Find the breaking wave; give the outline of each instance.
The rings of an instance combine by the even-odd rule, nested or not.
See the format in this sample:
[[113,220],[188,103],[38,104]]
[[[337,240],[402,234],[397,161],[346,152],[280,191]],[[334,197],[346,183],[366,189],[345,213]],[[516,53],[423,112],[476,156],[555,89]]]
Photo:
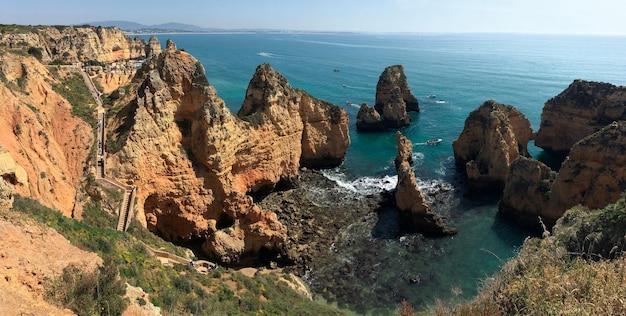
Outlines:
[[398,182],[397,175],[392,176],[388,175],[379,178],[373,177],[362,177],[355,179],[350,179],[342,172],[335,170],[325,170],[321,173],[327,178],[335,182],[339,186],[351,192],[364,196],[366,195],[379,193],[384,190],[394,190]]

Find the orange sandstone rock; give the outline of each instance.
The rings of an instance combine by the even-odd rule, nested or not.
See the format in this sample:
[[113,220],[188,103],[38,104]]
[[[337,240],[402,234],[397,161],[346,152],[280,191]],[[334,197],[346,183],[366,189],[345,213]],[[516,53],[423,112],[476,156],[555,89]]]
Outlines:
[[475,190],[485,189],[498,191],[502,189],[509,174],[509,165],[520,156],[528,156],[527,144],[533,137],[532,129],[527,118],[513,106],[500,104],[490,100],[471,112],[465,122],[464,130],[453,143],[453,147],[456,165],[466,171],[470,187]]

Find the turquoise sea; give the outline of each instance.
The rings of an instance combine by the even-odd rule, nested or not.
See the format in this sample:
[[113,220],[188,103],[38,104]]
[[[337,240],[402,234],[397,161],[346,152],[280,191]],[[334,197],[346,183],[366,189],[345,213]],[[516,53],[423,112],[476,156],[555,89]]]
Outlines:
[[[362,313],[387,314],[404,298],[419,309],[434,304],[435,299],[466,299],[472,296],[480,282],[497,270],[504,260],[514,255],[528,233],[496,217],[497,198],[466,198],[453,163],[452,142],[462,130],[467,114],[488,99],[515,106],[527,116],[535,130],[539,128],[541,111],[545,102],[562,91],[576,78],[626,85],[626,37],[504,34],[413,34],[409,35],[333,33],[329,34],[179,34],[157,35],[163,45],[168,38],[200,60],[204,66],[209,80],[234,114],[243,102],[248,83],[258,64],[268,63],[285,76],[292,86],[303,89],[315,96],[343,107],[350,115],[351,144],[344,164],[337,169],[325,171],[326,176],[346,187],[346,194],[364,194],[395,185],[393,162],[397,149],[395,133],[361,134],[356,132],[354,124],[359,103],[373,104],[378,77],[387,65],[403,64],[410,88],[420,103],[421,112],[412,114],[413,124],[401,131],[414,143],[415,171],[423,186],[431,188],[449,188],[449,222],[460,230],[455,237],[422,240],[417,236],[400,236],[373,231],[371,227],[359,231],[357,222],[345,235],[349,243],[337,243],[336,257],[327,267],[336,270],[348,265],[348,272],[340,275],[321,269],[309,271],[305,277],[314,291],[341,306]],[[394,214],[378,214],[377,230],[384,229],[386,221],[393,222]],[[428,146],[423,142],[432,138],[443,138],[439,146]],[[529,149],[535,157],[546,154],[531,144]],[[371,269],[358,268],[366,263]]]

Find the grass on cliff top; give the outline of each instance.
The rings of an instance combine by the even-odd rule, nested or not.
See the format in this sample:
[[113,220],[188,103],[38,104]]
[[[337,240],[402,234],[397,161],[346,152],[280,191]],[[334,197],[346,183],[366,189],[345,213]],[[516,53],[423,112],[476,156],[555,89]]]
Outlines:
[[90,93],[89,89],[85,84],[81,75],[76,73],[71,73],[70,75],[64,78],[59,78],[63,83],[52,85],[54,91],[58,93],[66,99],[72,106],[72,114],[79,117],[95,128],[97,120],[95,111],[96,107],[95,102]]
[[526,240],[518,256],[507,262],[496,276],[486,279],[479,293],[472,302],[452,307],[449,303],[440,303],[432,312],[437,315],[626,315],[626,257],[623,252],[626,236],[626,203],[623,198],[616,203],[599,210],[589,210],[579,207],[569,210],[560,221],[553,235],[545,231],[543,239],[532,238]]
[[[115,218],[104,219],[100,218],[109,216],[94,203],[89,201],[84,210],[84,222],[65,217],[58,212],[42,205],[34,200],[16,195],[13,210],[25,214],[39,222],[54,229],[64,236],[74,245],[82,249],[95,252],[104,259],[105,266],[102,272],[110,276],[111,271],[118,271],[122,281],[141,288],[149,295],[151,302],[169,315],[341,315],[338,310],[309,300],[298,294],[273,274],[261,275],[250,278],[234,271],[218,268],[208,275],[200,274],[186,265],[164,266],[147,250],[146,245],[156,248],[164,248],[170,252],[177,247],[162,240],[136,225],[131,225],[127,234],[110,228],[89,226],[88,223],[101,226],[110,225],[115,222]],[[70,308],[80,314],[100,304],[101,300],[93,301],[93,275],[73,276],[77,273],[71,268],[49,286],[64,291],[60,298],[54,295],[48,296],[53,302],[63,301],[66,308]],[[76,283],[80,291],[71,290],[64,286],[69,280]],[[111,315],[118,315],[117,310],[111,309]],[[112,290],[116,288],[114,284],[108,284]],[[85,298],[78,293],[88,293]],[[116,281],[108,277],[109,282]]]

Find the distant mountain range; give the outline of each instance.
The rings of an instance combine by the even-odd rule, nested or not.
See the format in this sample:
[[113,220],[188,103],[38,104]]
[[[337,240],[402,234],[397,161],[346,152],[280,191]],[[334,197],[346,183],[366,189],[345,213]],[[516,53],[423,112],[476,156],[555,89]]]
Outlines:
[[153,25],[146,25],[129,21],[101,21],[99,22],[95,22],[83,23],[93,26],[111,27],[113,26],[117,27],[126,32],[139,33],[157,33],[180,32],[216,32],[225,31],[224,29],[214,28],[208,28],[200,27],[195,25],[179,23],[168,23]]

